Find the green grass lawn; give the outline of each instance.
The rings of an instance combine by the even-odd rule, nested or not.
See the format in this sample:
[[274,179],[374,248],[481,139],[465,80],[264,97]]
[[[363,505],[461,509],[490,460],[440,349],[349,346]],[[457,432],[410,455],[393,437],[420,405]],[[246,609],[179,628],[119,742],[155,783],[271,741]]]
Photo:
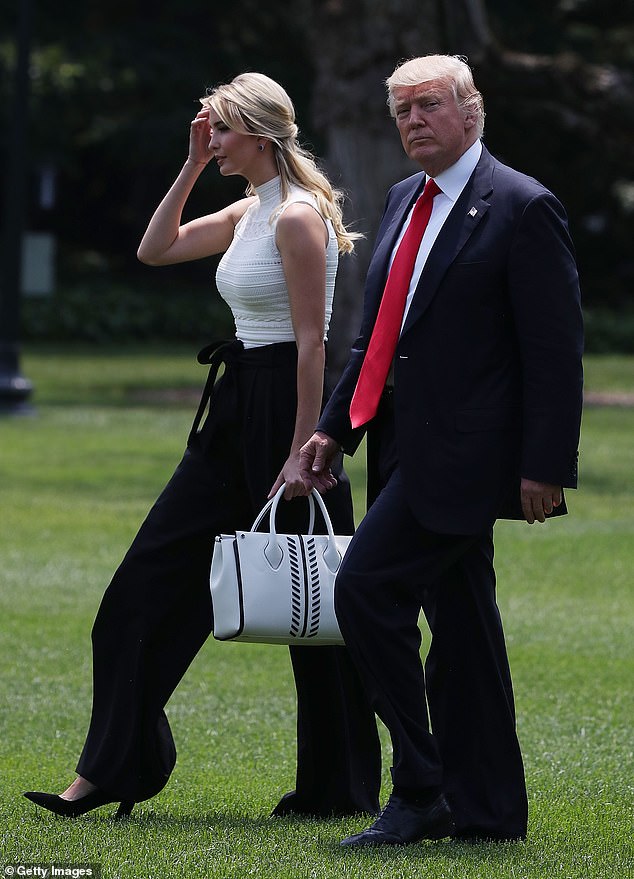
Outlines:
[[[500,604],[505,621],[516,692],[519,732],[525,756],[530,802],[530,836],[525,844],[467,846],[448,842],[422,844],[389,851],[342,852],[339,838],[364,826],[365,819],[318,821],[270,819],[267,815],[281,793],[293,786],[295,705],[291,674],[285,648],[207,642],[167,708],[180,754],[172,780],[159,796],[137,807],[129,821],[113,822],[111,805],[74,822],[48,816],[20,796],[27,789],[59,791],[70,781],[86,730],[91,693],[90,629],[103,589],[147,510],[179,459],[193,413],[192,392],[202,384],[204,371],[183,347],[63,351],[52,347],[27,349],[21,366],[36,387],[34,416],[0,420],[0,667],[2,702],[0,721],[0,868],[11,862],[102,864],[104,877],[286,877],[290,879],[342,877],[433,877],[439,879],[614,879],[634,875],[633,830],[634,610],[634,408],[590,407],[585,412],[580,466],[581,489],[567,495],[571,515],[542,527],[502,521],[497,527],[496,546]],[[587,387],[596,391],[634,392],[634,358],[587,358]],[[358,514],[362,511],[363,461],[350,463]],[[385,737],[385,788],[388,793],[389,749]]]

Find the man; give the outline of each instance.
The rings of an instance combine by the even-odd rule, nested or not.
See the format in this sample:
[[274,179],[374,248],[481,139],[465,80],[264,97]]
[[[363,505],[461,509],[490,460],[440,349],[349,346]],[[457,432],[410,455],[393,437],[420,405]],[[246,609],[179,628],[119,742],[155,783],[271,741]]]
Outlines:
[[[578,277],[564,209],[541,184],[494,160],[480,141],[485,111],[468,66],[458,57],[433,55],[404,62],[387,81],[390,108],[406,152],[423,170],[390,189],[367,277],[362,326],[349,361],[314,434],[302,450],[305,484],[324,490],[334,484],[328,465],[337,451],[354,452],[367,432],[369,509],[350,546],[337,579],[336,607],[341,629],[376,710],[391,734],[393,791],[382,814],[368,829],[342,841],[345,846],[396,844],[453,836],[460,839],[524,839],[527,825],[527,803],[522,760],[516,734],[512,687],[501,621],[495,599],[492,529],[497,517],[525,518],[530,524],[565,510],[562,487],[575,487],[582,397],[582,325]],[[417,620],[422,607],[433,634],[423,669]]]

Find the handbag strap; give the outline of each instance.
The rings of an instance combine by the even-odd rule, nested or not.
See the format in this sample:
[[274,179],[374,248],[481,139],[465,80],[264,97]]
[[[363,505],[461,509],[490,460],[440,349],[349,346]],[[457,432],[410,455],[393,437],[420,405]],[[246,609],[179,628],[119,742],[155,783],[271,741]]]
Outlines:
[[[273,498],[269,500],[254,521],[251,531],[255,531],[266,515],[269,514],[269,541],[264,551],[266,558],[274,569],[278,568],[284,556],[278,540],[275,522],[277,508],[286,486],[282,485]],[[334,574],[337,570],[342,559],[336,546],[332,523],[328,511],[321,495],[317,490],[313,488],[308,498],[311,513],[308,534],[312,536],[314,525],[314,514],[315,500],[319,507],[326,525],[328,540],[323,556],[328,567]]]

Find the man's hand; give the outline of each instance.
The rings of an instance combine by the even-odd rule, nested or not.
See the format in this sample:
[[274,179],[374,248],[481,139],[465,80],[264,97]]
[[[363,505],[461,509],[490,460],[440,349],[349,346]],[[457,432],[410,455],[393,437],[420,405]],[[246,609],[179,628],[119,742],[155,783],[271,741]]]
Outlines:
[[279,474],[268,495],[269,500],[273,497],[282,485],[286,485],[284,497],[287,501],[297,497],[310,495],[312,488],[312,482],[304,478],[301,472],[299,462],[299,452],[290,455]]
[[521,502],[525,520],[532,525],[536,520],[542,523],[545,522],[546,516],[552,513],[553,509],[562,503],[562,487],[521,478]]
[[330,470],[330,466],[336,455],[340,450],[339,444],[329,436],[321,432],[316,432],[300,450],[299,461],[299,466],[304,484],[309,483],[322,494],[336,485],[337,481]]

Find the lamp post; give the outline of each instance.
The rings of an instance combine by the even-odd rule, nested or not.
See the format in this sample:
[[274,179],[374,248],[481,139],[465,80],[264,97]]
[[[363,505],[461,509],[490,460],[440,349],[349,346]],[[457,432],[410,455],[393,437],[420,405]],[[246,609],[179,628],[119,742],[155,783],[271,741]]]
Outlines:
[[6,173],[0,244],[0,413],[13,414],[25,414],[33,410],[28,401],[33,389],[31,382],[19,372],[19,312],[20,308],[22,243],[26,217],[27,163],[26,153],[28,116],[30,35],[31,29],[31,0],[20,0],[17,34],[17,51],[12,109],[10,117],[8,147],[5,167]]

